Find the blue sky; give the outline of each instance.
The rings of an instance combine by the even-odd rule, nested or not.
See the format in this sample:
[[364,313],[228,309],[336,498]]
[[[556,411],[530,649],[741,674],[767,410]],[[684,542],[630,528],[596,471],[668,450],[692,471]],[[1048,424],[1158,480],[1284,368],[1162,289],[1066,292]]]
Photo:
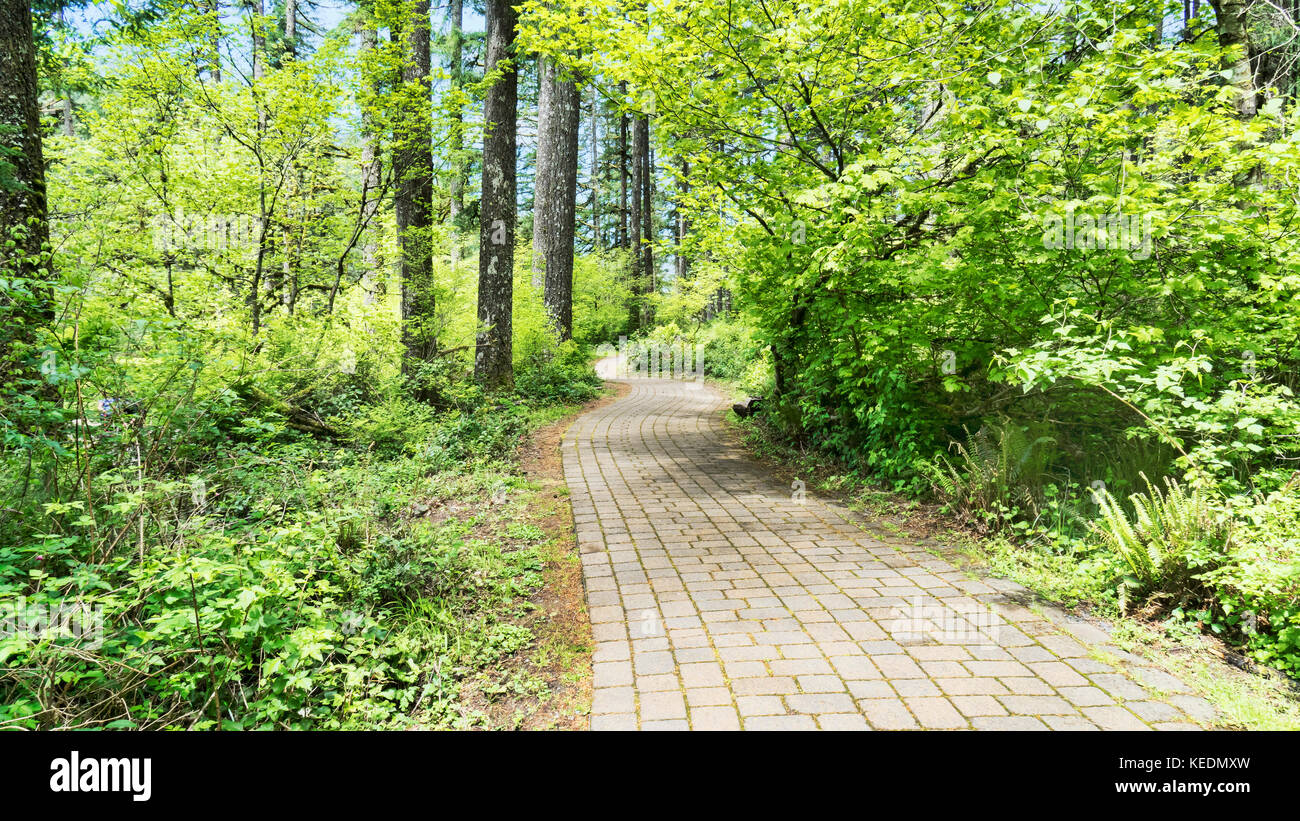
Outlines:
[[[306,15],[322,29],[327,30],[334,28],[357,6],[354,2],[341,2],[337,0],[317,0],[310,9],[305,9]],[[89,33],[101,27],[112,13],[113,3],[101,1],[88,4],[83,8],[67,12],[67,21],[80,30]],[[485,24],[484,16],[466,2],[463,19],[463,26],[466,32],[483,32]],[[445,13],[446,3],[435,0],[432,15],[436,29],[446,30]],[[233,13],[234,5],[227,0],[223,0],[223,6],[228,13]],[[127,4],[138,8],[142,3],[126,0]],[[275,0],[265,0],[269,7]]]

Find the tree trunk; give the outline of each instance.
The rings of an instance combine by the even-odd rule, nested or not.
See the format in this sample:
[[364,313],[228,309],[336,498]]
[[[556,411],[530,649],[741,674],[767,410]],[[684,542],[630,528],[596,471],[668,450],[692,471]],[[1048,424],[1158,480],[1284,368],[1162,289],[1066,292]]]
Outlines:
[[[628,136],[629,128],[628,115],[624,111],[620,116],[619,155],[619,223],[617,233],[617,247],[624,249],[630,248],[630,233],[628,229]],[[626,83],[621,83],[620,88],[620,98],[626,97]]]
[[[464,192],[466,187],[467,167],[464,155],[464,120],[462,108],[457,103],[451,114],[452,124],[450,130],[452,177],[450,184],[449,220],[451,224],[450,247],[450,259],[453,272],[457,270],[460,257],[460,235],[458,221],[464,207]],[[451,0],[448,11],[450,26],[450,76],[452,89],[459,91],[463,86],[463,0]]]
[[268,279],[265,275],[267,261],[271,251],[271,217],[267,195],[264,169],[259,169],[258,228],[257,243],[253,276],[246,301],[249,310],[252,335],[260,334],[262,306],[262,287]]
[[[436,350],[431,234],[433,189],[433,175],[429,78],[431,65],[430,44],[430,0],[408,0],[402,26],[405,53],[401,81],[416,102],[415,109],[401,121],[394,151],[394,173],[396,177],[394,208],[400,247],[402,341],[404,349],[403,372],[411,376],[423,362],[431,360]],[[419,392],[423,399],[431,398],[425,393]]]
[[501,69],[500,75],[486,94],[484,109],[484,134],[480,215],[480,263],[478,293],[478,319],[483,329],[478,335],[475,362],[475,377],[489,390],[513,387],[512,348],[513,250],[516,225],[516,124],[517,82],[514,49],[517,15],[509,0],[486,0],[487,29],[485,69],[488,74]]
[[1234,107],[1242,119],[1250,119],[1255,115],[1257,90],[1253,70],[1251,66],[1247,13],[1250,5],[1248,0],[1211,0],[1215,14],[1219,45],[1230,52],[1228,69],[1232,72],[1230,83],[1235,90]]
[[[254,337],[260,332],[262,321],[262,292],[264,288],[273,293],[275,288],[273,278],[267,275],[266,269],[271,252],[272,237],[271,210],[267,194],[267,169],[262,166],[259,170],[259,198],[257,250],[253,276],[246,302],[249,308],[251,329]],[[264,21],[265,8],[263,0],[254,0],[250,22],[251,40],[252,80],[256,88],[264,76],[266,52]],[[267,113],[261,102],[262,89],[258,88],[255,96],[256,142],[260,150],[263,146],[268,124]]]
[[27,0],[0,0],[0,143],[10,156],[0,155],[0,168],[8,173],[0,177],[0,265],[0,276],[19,286],[14,292],[21,293],[23,282],[31,295],[26,304],[11,302],[7,293],[0,304],[0,380],[18,367],[11,357],[18,353],[13,343],[31,343],[35,326],[49,323],[54,318],[53,297],[50,287],[49,231],[32,18]]
[[[363,248],[363,272],[362,277],[363,299],[366,304],[373,304],[380,290],[378,283],[383,280],[379,275],[381,264],[379,259],[376,220],[379,204],[379,192],[382,168],[378,147],[378,137],[373,122],[373,117],[364,107],[361,113],[362,165],[361,171],[363,220],[365,224],[366,238]],[[374,52],[378,43],[374,20],[368,17],[361,24],[359,48],[364,62],[365,56]],[[377,101],[380,91],[380,84],[376,79],[372,90]]]
[[641,309],[640,325],[644,327],[652,323],[652,307],[649,297],[653,291],[655,278],[653,256],[653,188],[648,116],[638,116],[635,121],[634,145],[637,167],[640,224],[637,228],[637,243],[634,250],[638,258],[637,267],[640,275]]
[[544,305],[561,341],[572,338],[572,293],[578,149],[579,91],[575,83],[564,78],[562,69],[551,60],[538,58],[539,86],[538,138],[533,231],[533,269],[536,278],[544,275]]
[[[75,136],[74,104],[71,88],[65,87],[61,90],[64,92],[60,100],[60,116],[63,134],[69,137]],[[61,6],[58,11],[58,19],[61,26],[66,25],[64,10]],[[65,59],[62,64],[65,71],[69,69],[69,62]]]
[[[251,26],[252,56],[252,79],[255,86],[263,79],[266,59],[266,43],[264,21],[265,12],[264,5],[264,0],[255,0],[253,7],[253,18]],[[267,114],[261,102],[264,90],[259,88],[255,95],[258,137],[259,143],[267,128]]]
[[648,132],[642,128],[645,121],[640,114],[633,116],[631,124],[631,199],[629,232],[631,299],[629,318],[630,331],[637,331],[643,327],[644,314],[643,295],[644,291],[643,280],[646,272],[643,268],[644,256],[642,237],[645,181],[643,177],[645,165],[642,161],[643,155],[647,149],[646,140]]
[[252,60],[252,79],[256,81],[261,80],[264,74],[266,49],[264,20],[265,14],[264,0],[254,0],[253,9],[254,18],[251,22]]
[[209,41],[207,45],[207,59],[209,75],[212,82],[217,84],[221,83],[220,52],[221,24],[220,19],[220,5],[219,0],[204,0],[203,10],[208,17],[206,24],[209,28]]
[[296,60],[296,30],[297,0],[285,0],[284,34],[285,46],[285,57]]
[[[1294,38],[1289,53],[1289,69],[1287,73],[1286,93],[1294,100],[1297,95],[1297,82],[1300,78],[1300,38]],[[1289,8],[1289,19],[1293,25],[1300,25],[1300,0],[1291,0]]]
[[679,280],[684,280],[689,272],[689,261],[684,251],[686,239],[689,233],[690,227],[689,219],[685,215],[685,201],[691,190],[689,180],[690,166],[688,161],[684,158],[680,160],[681,179],[679,185],[681,197],[676,210],[676,275]]
[[599,93],[594,77],[590,85],[592,93],[590,125],[591,154],[590,185],[592,196],[592,217],[593,221],[592,248],[593,252],[600,252],[603,247],[603,240],[600,221],[599,126]]

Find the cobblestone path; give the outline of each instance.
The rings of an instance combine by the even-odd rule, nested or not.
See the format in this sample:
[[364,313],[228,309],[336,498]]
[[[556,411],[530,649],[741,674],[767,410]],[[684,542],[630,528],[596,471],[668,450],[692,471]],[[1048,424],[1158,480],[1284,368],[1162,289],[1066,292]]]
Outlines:
[[633,378],[631,394],[578,418],[562,445],[595,640],[591,729],[1193,729],[1213,722],[1213,710],[1179,680],[1110,644],[1107,632],[1052,608],[1031,606],[1023,588],[1004,580],[973,578],[922,546],[886,534],[838,506],[783,486],[727,439],[722,422],[723,396],[696,382]]

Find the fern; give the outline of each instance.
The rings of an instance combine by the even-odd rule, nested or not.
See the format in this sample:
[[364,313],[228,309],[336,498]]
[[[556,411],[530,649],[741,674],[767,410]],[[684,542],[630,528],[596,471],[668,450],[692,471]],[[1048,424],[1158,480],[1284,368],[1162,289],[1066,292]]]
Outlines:
[[1133,513],[1131,519],[1110,492],[1101,490],[1099,500],[1100,514],[1094,526],[1105,544],[1123,561],[1137,585],[1147,592],[1185,593],[1200,572],[1221,564],[1227,552],[1231,531],[1226,519],[1202,488],[1189,489],[1166,477],[1163,491],[1155,487],[1145,475],[1141,474],[1148,491],[1129,495]]
[[998,422],[985,422],[973,435],[967,430],[966,443],[955,442],[950,449],[957,455],[956,463],[941,453],[931,462],[921,464],[921,472],[929,481],[935,493],[961,512],[979,515],[1001,525],[1012,516],[1018,503],[1033,509],[1040,495],[1055,439],[1009,421]]

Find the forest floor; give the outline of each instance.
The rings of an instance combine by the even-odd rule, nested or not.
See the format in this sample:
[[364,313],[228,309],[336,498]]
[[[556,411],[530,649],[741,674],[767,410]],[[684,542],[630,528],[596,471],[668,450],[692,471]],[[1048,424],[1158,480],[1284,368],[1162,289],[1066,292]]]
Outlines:
[[1120,647],[1112,630],[1043,601],[1019,583],[983,575],[958,552],[932,539],[901,533],[885,515],[867,516],[787,482],[778,465],[753,460],[723,421],[726,396],[708,387],[678,381],[631,378],[631,394],[583,414],[568,430],[562,450],[584,576],[593,640],[591,729],[883,729],[926,728],[1049,729],[1189,729],[1221,727],[1222,717],[1193,687],[1151,660]]

